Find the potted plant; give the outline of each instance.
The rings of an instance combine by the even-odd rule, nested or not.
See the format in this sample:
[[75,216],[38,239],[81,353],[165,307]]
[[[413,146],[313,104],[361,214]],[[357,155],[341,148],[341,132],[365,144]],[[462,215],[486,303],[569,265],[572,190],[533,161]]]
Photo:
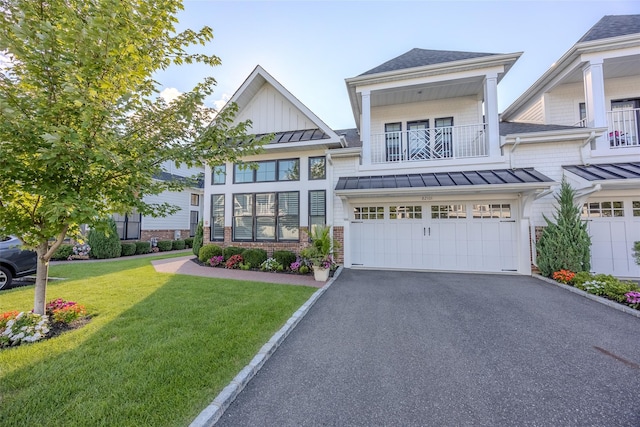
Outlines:
[[330,233],[330,228],[325,226],[326,227],[318,227],[314,228],[311,236],[312,244],[301,251],[301,255],[312,263],[315,281],[325,281],[328,279],[330,270],[333,265],[333,255],[334,247]]

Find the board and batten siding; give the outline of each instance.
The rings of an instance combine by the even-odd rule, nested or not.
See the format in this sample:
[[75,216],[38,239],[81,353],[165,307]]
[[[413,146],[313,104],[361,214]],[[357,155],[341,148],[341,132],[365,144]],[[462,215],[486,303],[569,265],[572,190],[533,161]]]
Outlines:
[[236,121],[239,122],[247,120],[252,120],[251,132],[259,134],[310,129],[314,129],[318,127],[295,106],[280,93],[269,84],[265,83],[253,99],[238,115]]

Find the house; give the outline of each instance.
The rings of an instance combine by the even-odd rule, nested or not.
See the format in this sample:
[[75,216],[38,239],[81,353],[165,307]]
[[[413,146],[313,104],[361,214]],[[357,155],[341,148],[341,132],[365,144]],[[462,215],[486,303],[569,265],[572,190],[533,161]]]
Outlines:
[[[502,114],[503,125],[509,132],[503,136],[503,148],[511,153],[511,163],[515,168],[532,166],[556,181],[565,177],[578,192],[583,218],[587,221],[591,242],[592,271],[624,277],[640,277],[640,268],[634,261],[632,253],[633,242],[640,239],[640,15],[605,16],[598,22]],[[540,213],[551,215],[550,201],[542,199],[535,207],[536,225],[541,226]]]
[[497,85],[520,57],[520,52],[506,54],[413,49],[346,81],[356,129],[332,130],[261,67],[257,67],[230,100],[239,104],[238,121],[252,119],[254,133],[276,135],[261,154],[245,159],[253,168],[231,163],[205,169],[204,239],[225,246],[261,247],[270,252],[283,248],[297,252],[308,244],[310,228],[318,224],[329,224],[340,247],[338,261],[351,268],[386,268],[530,274],[535,260],[535,240],[545,222],[543,216],[554,215],[554,191],[565,176],[577,190],[593,237],[593,269],[600,272],[639,277],[640,273],[631,260],[631,242],[640,239],[640,157],[637,122],[640,93],[639,52],[640,30],[637,17],[605,17],[508,109],[499,117],[497,103]]
[[[194,236],[198,222],[202,219],[204,203],[204,183],[200,181],[196,185],[187,187],[180,191],[165,191],[160,194],[145,197],[145,203],[156,204],[168,203],[180,209],[173,214],[160,217],[145,216],[135,212],[127,214],[114,214],[113,217],[116,222],[117,229],[121,240],[136,240],[149,241],[152,237],[161,240],[176,240]],[[203,170],[199,168],[176,167],[173,162],[167,161],[162,164],[163,171],[156,179],[165,181],[182,180],[203,174]]]

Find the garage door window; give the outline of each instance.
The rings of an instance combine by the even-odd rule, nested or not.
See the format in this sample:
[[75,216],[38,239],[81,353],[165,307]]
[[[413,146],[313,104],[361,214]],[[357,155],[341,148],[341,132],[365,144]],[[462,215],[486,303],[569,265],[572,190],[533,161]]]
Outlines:
[[461,219],[466,218],[466,210],[465,205],[435,205],[431,207],[431,219]]
[[357,220],[365,220],[384,219],[384,207],[378,207],[354,207],[354,218]]
[[390,206],[390,219],[422,219],[422,206]]
[[621,201],[604,201],[600,202],[590,202],[586,203],[583,207],[582,217],[585,218],[617,217],[624,217],[624,203]]
[[636,217],[640,217],[640,201],[634,201],[632,202],[633,216]]
[[473,204],[473,218],[479,219],[500,218],[511,218],[511,208],[510,204]]

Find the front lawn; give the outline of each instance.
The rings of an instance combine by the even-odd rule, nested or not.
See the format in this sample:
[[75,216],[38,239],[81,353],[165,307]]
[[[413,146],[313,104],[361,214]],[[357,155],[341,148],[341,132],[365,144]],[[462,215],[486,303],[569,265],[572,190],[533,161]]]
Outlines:
[[[46,341],[0,350],[0,426],[87,426],[102,425],[125,426],[184,426],[190,423],[252,358],[259,349],[317,289],[308,287],[281,285],[156,273],[150,263],[150,258],[107,262],[58,265],[50,269],[50,277],[65,277],[69,280],[49,283],[47,301],[57,298],[75,301],[85,306],[93,319],[83,327]],[[0,313],[11,310],[30,311],[33,303],[33,286],[0,292]]]

